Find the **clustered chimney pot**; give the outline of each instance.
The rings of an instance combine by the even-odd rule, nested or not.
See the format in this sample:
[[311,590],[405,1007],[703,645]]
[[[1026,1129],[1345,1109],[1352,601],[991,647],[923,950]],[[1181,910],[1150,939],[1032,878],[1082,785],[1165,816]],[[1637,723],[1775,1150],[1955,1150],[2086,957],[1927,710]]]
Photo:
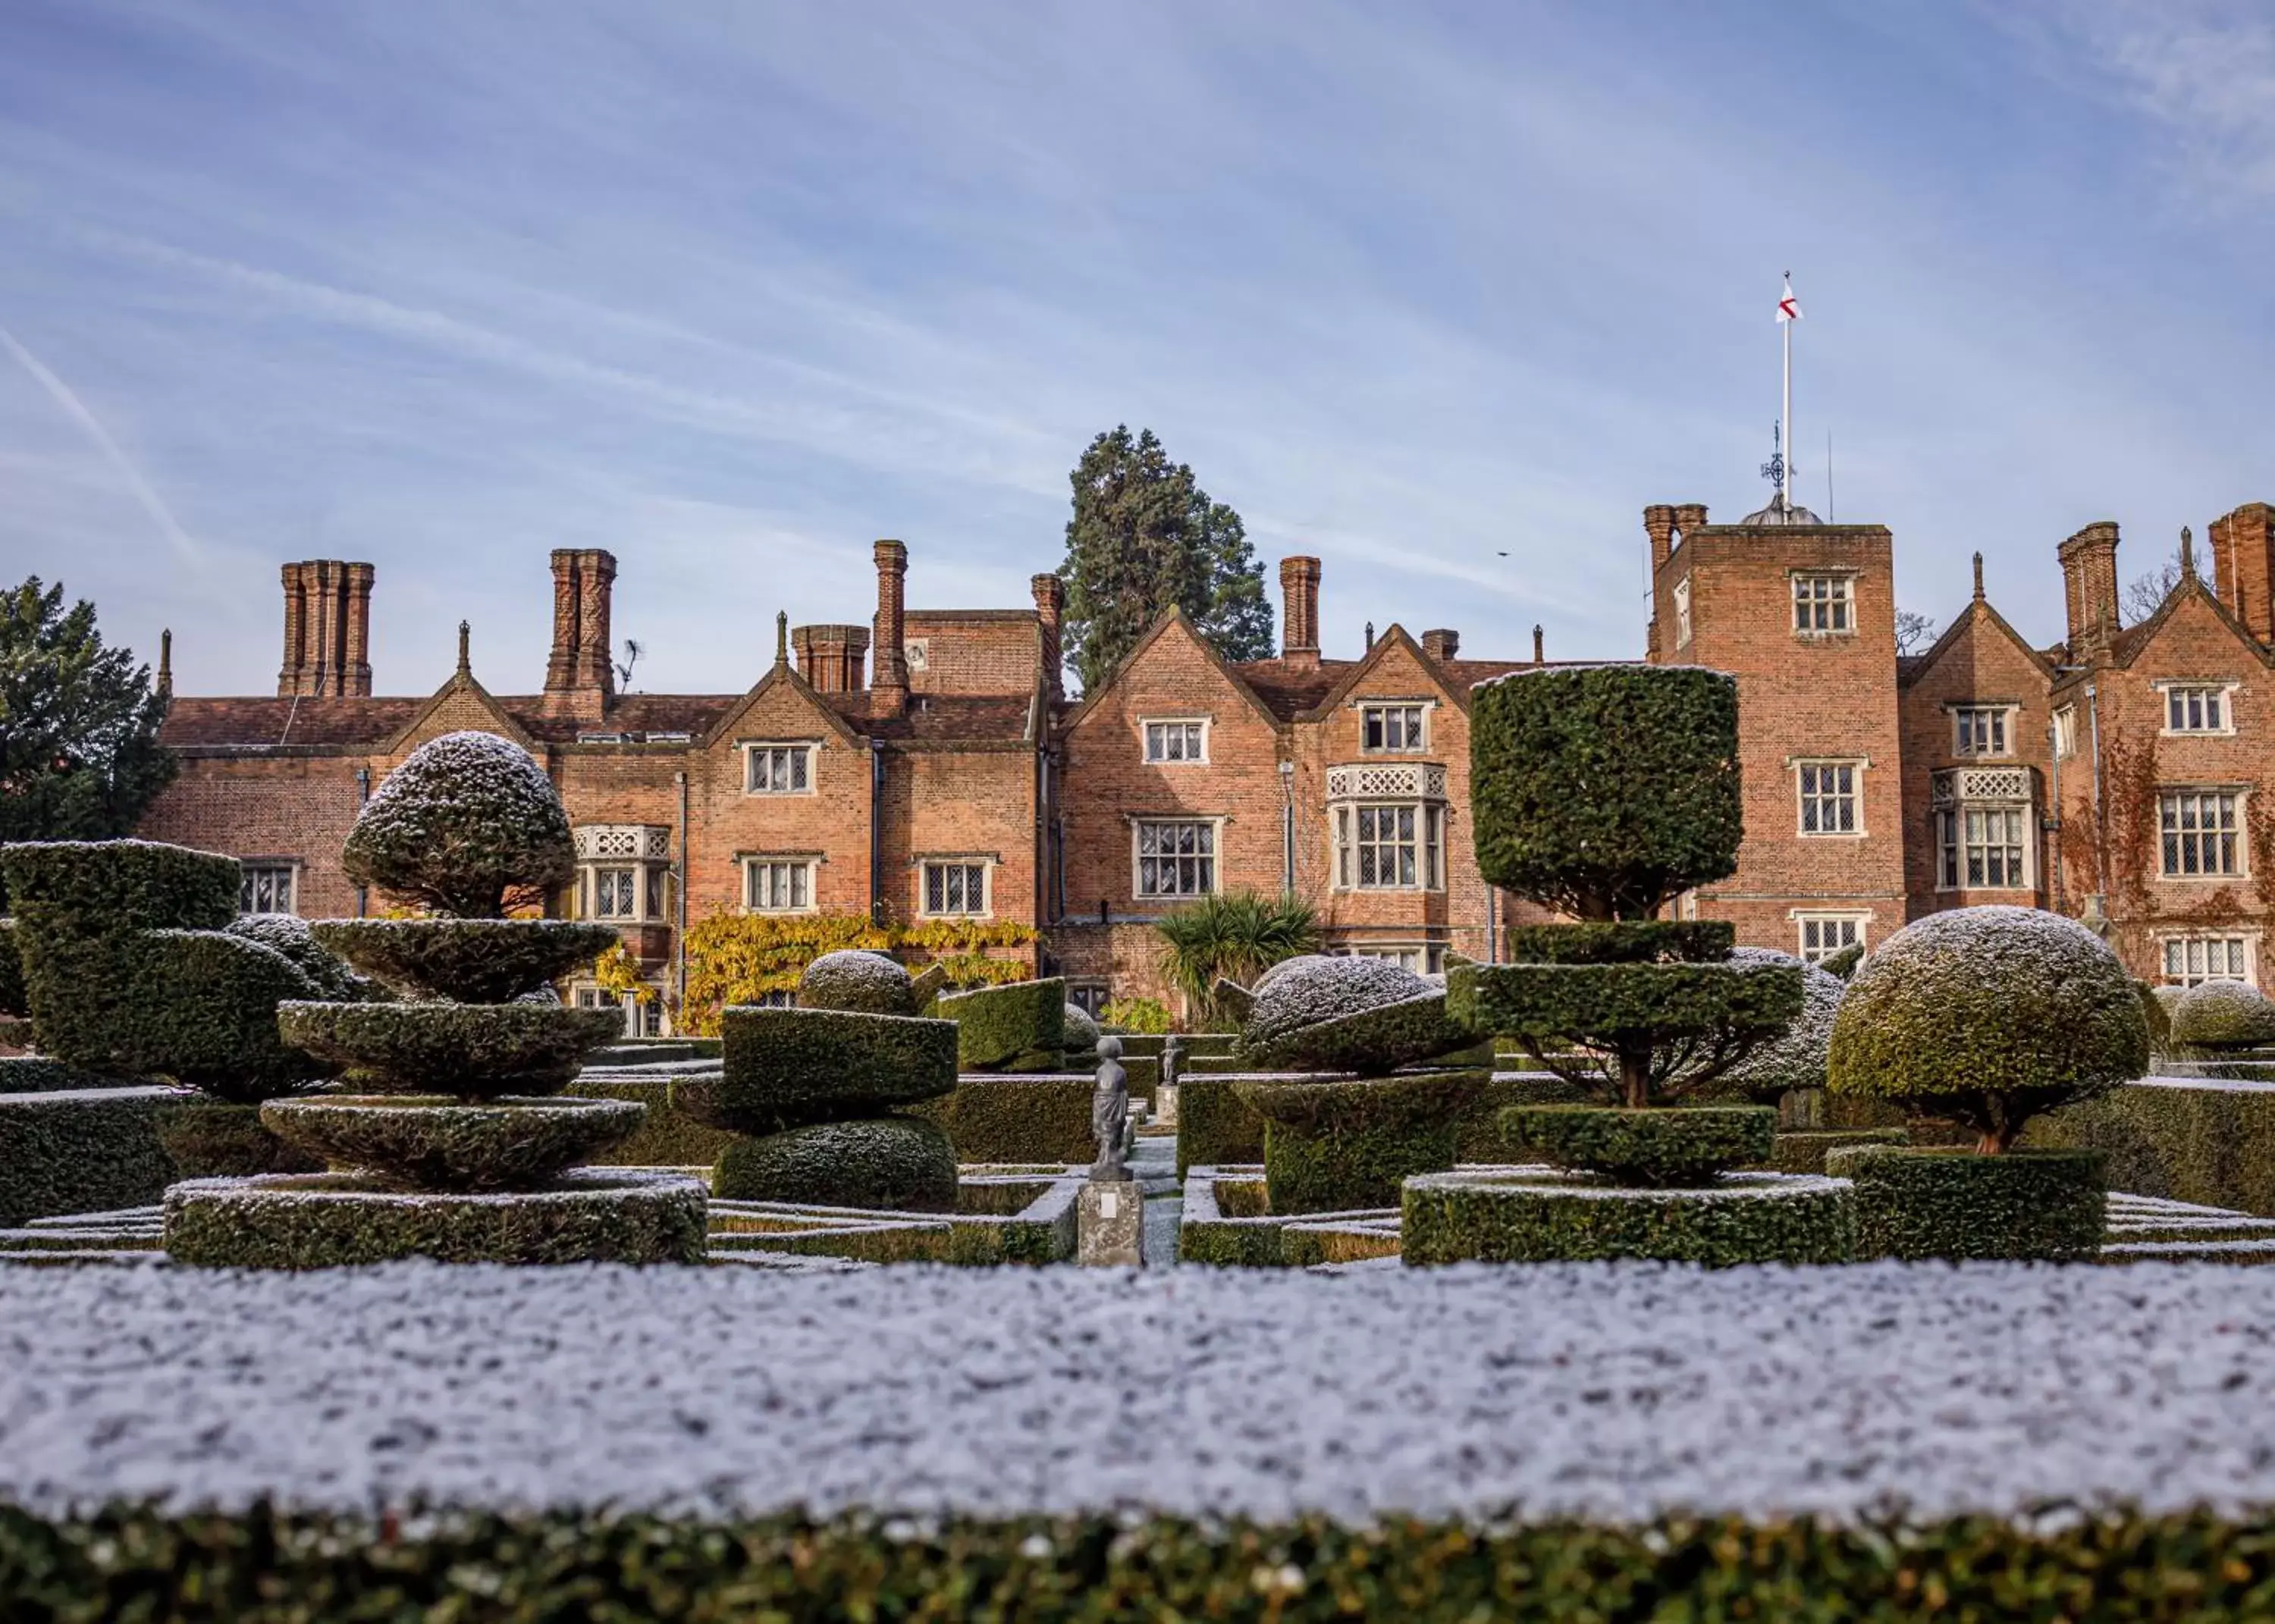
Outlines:
[[370,595],[374,578],[373,564],[335,560],[316,560],[284,564],[281,570],[284,607],[283,660],[277,687],[279,696],[367,697],[372,692],[368,631]]
[[817,624],[795,627],[790,635],[799,671],[812,688],[824,693],[859,691],[865,685],[866,660],[872,635],[868,627],[851,624]]
[[603,711],[616,691],[611,636],[612,589],[617,564],[612,554],[603,549],[563,549],[550,554],[555,589],[553,637],[544,688],[553,708],[591,708]]
[[1456,657],[1460,644],[1460,634],[1456,630],[1441,628],[1425,631],[1422,635],[1421,643],[1425,652],[1432,659],[1440,661],[1450,661]]

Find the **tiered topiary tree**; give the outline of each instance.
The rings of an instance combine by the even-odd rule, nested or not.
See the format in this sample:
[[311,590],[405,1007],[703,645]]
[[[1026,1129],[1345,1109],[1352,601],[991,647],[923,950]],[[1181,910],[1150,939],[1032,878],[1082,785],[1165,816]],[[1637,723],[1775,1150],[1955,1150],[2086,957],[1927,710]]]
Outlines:
[[874,951],[846,950],[818,957],[802,972],[796,1008],[731,1006],[722,1012],[723,1060],[719,1072],[674,1082],[673,1107],[710,1126],[744,1136],[722,1152],[713,1176],[713,1195],[722,1199],[903,1211],[946,1212],[956,1207],[958,1182],[955,1147],[938,1124],[897,1109],[948,1095],[957,1087],[958,1024],[915,1014],[928,991],[896,962]]
[[426,918],[323,921],[311,928],[314,940],[404,995],[399,1003],[311,1000],[284,1003],[274,1022],[287,1041],[345,1070],[355,1093],[266,1104],[261,1120],[334,1171],[316,1177],[189,1182],[168,1192],[164,1238],[170,1255],[197,1264],[299,1268],[423,1255],[451,1262],[700,1261],[704,1250],[704,1192],[694,1179],[572,1169],[578,1160],[629,1136],[644,1107],[624,1100],[553,1099],[575,1074],[580,1056],[621,1033],[615,1011],[566,1008],[548,994],[553,978],[592,960],[615,936],[608,925],[501,917],[510,897],[535,898],[574,872],[568,822],[552,783],[525,751],[493,735],[468,732],[439,737],[414,752],[387,778],[360,814],[344,854],[350,879],[427,910]]
[[1457,966],[1448,973],[1448,1010],[1474,1031],[1514,1036],[1542,1066],[1574,1079],[1614,1077],[1618,1107],[1517,1106],[1502,1113],[1503,1130],[1519,1151],[1564,1169],[1562,1175],[1442,1175],[1410,1181],[1404,1192],[1403,1253],[1410,1263],[1636,1256],[1710,1263],[1835,1260],[1850,1246],[1848,1192],[1828,1181],[1727,1173],[1767,1161],[1773,1152],[1777,1112],[1761,1105],[1663,1108],[1680,1091],[1702,1092],[1803,1014],[1803,975],[1790,963],[1733,958],[1730,925],[1654,918],[1681,893],[1735,872],[1742,829],[1736,684],[1729,676],[1694,668],[1608,666],[1528,669],[1478,688],[1471,707],[1473,827],[1480,872],[1489,881],[1579,921],[1512,932],[1513,963]]
[[1856,1182],[1859,1250],[1867,1256],[2091,1259],[2102,1243],[2106,1182],[2099,1151],[2016,1151],[2014,1145],[2032,1116],[2093,1097],[2142,1074],[2148,1059],[2148,1031],[2137,989],[2113,951],[2089,929],[2059,915],[2015,906],[1984,906],[1932,914],[1897,932],[1856,971],[1834,1022],[1828,1075],[1833,1091],[1894,1101],[1914,1113],[1958,1122],[1978,1134],[1976,1150],[1852,1148],[1828,1156],[1827,1168]]

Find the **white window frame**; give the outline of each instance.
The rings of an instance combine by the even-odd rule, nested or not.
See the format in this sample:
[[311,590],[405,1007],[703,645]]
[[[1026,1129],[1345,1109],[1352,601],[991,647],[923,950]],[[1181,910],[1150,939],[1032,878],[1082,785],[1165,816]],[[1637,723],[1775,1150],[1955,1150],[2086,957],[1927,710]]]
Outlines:
[[1443,973],[1446,944],[1427,942],[1357,944],[1341,950],[1344,956],[1387,962],[1424,975]]
[[[1334,891],[1438,893],[1446,889],[1446,857],[1447,806],[1437,800],[1367,800],[1334,803],[1330,810],[1330,861]],[[1362,881],[1360,851],[1362,845],[1397,851],[1407,842],[1400,835],[1385,842],[1379,835],[1380,815],[1408,812],[1414,813],[1414,882]],[[1366,814],[1372,814],[1377,823],[1377,837],[1371,841],[1361,838]]]
[[[2033,890],[2037,882],[2033,810],[2029,804],[1962,803],[1936,808],[1933,813],[1933,855],[1939,891]],[[1990,820],[2010,820],[2014,837],[1993,839],[1988,825]],[[1979,869],[1986,877],[1979,881],[1969,877],[1976,871],[1974,854],[1981,853]],[[1997,881],[1988,877],[1994,870],[2006,871],[2009,877]],[[1983,839],[1976,840],[1976,820],[1981,820]]]
[[[599,922],[626,924],[639,922],[646,916],[646,865],[635,863],[593,863],[583,868],[585,907],[582,910],[586,918]],[[620,912],[603,907],[603,889],[613,892],[616,888],[615,876],[628,882],[630,908]]]
[[[2012,705],[1968,703],[1951,706],[1953,756],[1966,759],[2010,759],[2016,755],[2015,729],[2019,719],[2019,707]],[[1969,735],[1988,732],[1995,744],[1987,745],[1979,739],[1970,740]]]
[[2053,747],[2057,759],[2067,759],[2076,753],[2075,721],[2075,708],[2074,705],[2066,705],[2053,713]]
[[2191,986],[2208,980],[2234,979],[2256,987],[2256,951],[2261,933],[2255,931],[2213,931],[2173,933],[2158,938],[2159,978],[2164,985]]
[[[1866,835],[1864,814],[1864,774],[1871,763],[1863,758],[1810,758],[1795,759],[1792,764],[1796,791],[1796,833],[1804,839],[1856,839]],[[1809,827],[1810,801],[1837,805],[1841,799],[1851,801],[1852,828]],[[1811,789],[1811,774],[1842,770],[1850,772],[1850,788],[1845,792],[1823,790],[1821,778],[1815,782],[1819,787]]]
[[[919,917],[931,918],[971,919],[993,918],[993,857],[949,854],[921,857],[918,863],[918,910]],[[964,881],[968,892],[971,871],[978,871],[979,906],[954,908],[933,905],[933,871],[941,871],[945,903],[946,871],[952,869],[966,871]]]
[[[783,740],[747,741],[742,747],[744,758],[744,790],[749,796],[809,796],[816,793],[818,744],[812,741]],[[804,787],[774,788],[760,782],[761,760],[767,762],[767,776],[771,778],[773,752],[793,752],[803,756],[802,769],[794,769],[785,774],[789,777],[803,776]]]
[[[299,898],[299,875],[302,865],[299,859],[282,858],[240,859],[240,916],[263,913],[297,915]],[[247,904],[261,901],[264,887],[270,901],[276,900],[276,887],[281,877],[284,907],[257,908]]]
[[[1870,952],[1868,935],[1871,914],[1860,911],[1795,910],[1788,915],[1795,925],[1797,955],[1806,963],[1817,963],[1854,944]],[[1813,946],[1810,940],[1812,927],[1816,928],[1819,940]]]
[[[743,872],[742,910],[748,914],[795,915],[819,911],[818,880],[819,857],[796,854],[744,854],[738,860]],[[804,870],[805,903],[801,903],[760,905],[756,900],[759,870]],[[797,883],[794,879],[789,882],[794,891]]]
[[[1426,700],[1377,699],[1357,702],[1360,752],[1366,756],[1403,756],[1427,753],[1433,706]],[[1392,731],[1387,717],[1391,712],[1400,713],[1399,732],[1405,732],[1410,725],[1411,739],[1397,744],[1369,743],[1370,729],[1379,716],[1383,720],[1379,731],[1387,739]]]
[[[1794,635],[1804,638],[1824,638],[1856,635],[1856,572],[1838,570],[1795,570],[1789,574],[1790,612],[1788,623]],[[1821,593],[1813,589],[1820,584],[1829,590]],[[1825,624],[1809,623],[1821,619]]]
[[[2225,882],[2249,876],[2248,790],[2239,786],[2159,785],[2158,794],[2158,878],[2164,880]],[[2217,809],[2223,821],[2209,828],[2202,824],[2205,801],[2231,801],[2232,805]],[[2217,843],[2211,848],[2228,866],[2209,870],[2202,866],[2207,835]],[[2185,862],[2190,839],[2195,841],[2198,866],[2191,872]]]
[[588,982],[571,986],[569,1001],[572,1007],[587,1009],[609,1008],[617,1010],[623,1017],[625,1036],[629,1038],[661,1036],[663,1010],[661,997],[642,1001],[631,999]]
[[1675,645],[1678,648],[1688,646],[1692,637],[1691,590],[1690,578],[1686,577],[1674,585],[1673,593],[1676,634]]
[[[1177,902],[1220,892],[1222,885],[1223,827],[1226,820],[1220,816],[1161,816],[1134,817],[1130,820],[1131,895],[1138,900]],[[1144,865],[1149,856],[1158,864],[1165,857],[1172,861],[1197,860],[1207,864],[1208,883],[1197,890],[1147,889],[1144,884]],[[1207,831],[1209,850],[1205,853],[1144,853],[1143,849],[1145,830],[1172,826],[1201,827]]]
[[[2241,684],[2230,681],[2172,679],[2156,682],[2160,699],[2160,736],[2231,736],[2234,735],[2233,695]],[[2218,726],[2188,725],[2190,711],[2198,721],[2215,711],[2219,719]],[[2175,727],[2173,720],[2175,710],[2182,712],[2182,725]]]
[[[1143,759],[1147,765],[1181,767],[1209,764],[1211,718],[1201,716],[1142,717],[1139,725]],[[1172,736],[1180,741],[1177,749],[1197,749],[1198,753],[1171,753],[1170,743]],[[1169,729],[1179,730],[1173,736]]]

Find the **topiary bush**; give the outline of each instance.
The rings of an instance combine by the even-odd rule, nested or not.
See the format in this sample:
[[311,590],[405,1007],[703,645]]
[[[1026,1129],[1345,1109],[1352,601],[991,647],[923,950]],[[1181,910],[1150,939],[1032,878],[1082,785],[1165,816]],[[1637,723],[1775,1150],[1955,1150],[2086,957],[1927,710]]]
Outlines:
[[2211,979],[2184,990],[2173,1003],[2169,1023],[2170,1040],[2181,1049],[2220,1051],[2275,1045],[2275,1001],[2244,982]]
[[1425,1266],[1474,1260],[1514,1263],[1643,1258],[1718,1267],[1761,1263],[1813,1265],[1850,1262],[1856,1246],[1855,1202],[1849,1187],[1835,1179],[1748,1174],[1727,1175],[1710,1188],[1620,1189],[1588,1185],[1573,1176],[1508,1172],[1459,1171],[1420,1175],[1405,1182],[1402,1205],[1401,1255],[1408,1265]]
[[939,1124],[911,1114],[820,1122],[756,1138],[738,1138],[722,1153],[713,1179],[712,1194],[720,1199],[917,1212],[955,1212],[957,1208],[957,1156],[949,1136]]
[[1501,1114],[1503,1133],[1519,1158],[1531,1156],[1620,1185],[1657,1188],[1708,1182],[1721,1171],[1765,1163],[1772,1158],[1776,1131],[1775,1112],[1758,1107],[1711,1107],[1675,1111],[1636,1111],[1578,1105],[1513,1107]]
[[0,916],[0,1017],[28,1016],[29,1008],[21,961],[16,940],[14,921],[12,916]]
[[1235,1085],[1241,1101],[1265,1121],[1263,1161],[1274,1214],[1350,1211],[1396,1205],[1402,1180],[1416,1174],[1452,1167],[1459,1142],[1462,1118],[1474,1105],[1487,1080],[1487,1073],[1470,1071],[1342,1080],[1247,1080]]
[[1735,678],[1698,668],[1608,666],[1527,668],[1476,688],[1470,709],[1472,821],[1478,868],[1486,881],[1581,920],[1644,919],[1669,896],[1734,873],[1742,827]]
[[611,925],[557,919],[419,918],[323,920],[307,927],[314,942],[411,999],[480,1005],[508,1002],[534,991],[550,993],[554,980],[593,960],[622,940]]
[[[1802,1010],[1781,1034],[1755,1046],[1696,1091],[1704,1098],[1745,1100],[1772,1107],[1788,1091],[1825,1087],[1833,1026],[1848,985],[1843,979],[1773,948],[1736,948],[1730,960],[1740,964],[1775,964],[1799,971],[1802,984]],[[1675,1087],[1682,1088],[1682,1073],[1675,1072]]]
[[1097,1045],[1102,1034],[1100,1025],[1085,1010],[1070,1002],[1066,1005],[1063,1018],[1064,1051],[1071,1069],[1086,1069],[1097,1063]]
[[359,813],[343,852],[343,867],[351,881],[453,918],[501,918],[510,891],[556,889],[575,877],[575,856],[569,820],[551,781],[527,752],[493,733],[462,731],[438,737],[419,747],[383,780]]
[[2147,1029],[2132,980],[2109,946],[2076,922],[2040,910],[1999,905],[1954,910],[1928,916],[1897,932],[1860,968],[1838,1008],[1829,1054],[1828,1085],[1833,1092],[1885,1099],[1974,1129],[1984,1153],[2006,1152],[2033,1114],[2096,1096],[2143,1072],[2148,1058]]
[[1086,1165],[1094,1159],[1096,1145],[1092,1120],[1093,1082],[1088,1074],[1071,1076],[971,1076],[961,1077],[952,1093],[908,1107],[907,1113],[934,1122],[949,1136],[958,1163]]
[[253,941],[283,956],[306,977],[321,998],[350,1001],[382,998],[384,991],[354,971],[348,963],[320,942],[309,922],[291,914],[266,913],[239,916],[224,928],[229,934]]
[[2103,1243],[2107,1192],[2105,1158],[2096,1151],[2019,1150],[1988,1158],[1961,1150],[1863,1146],[1833,1150],[1825,1159],[1828,1174],[1852,1181],[1856,1192],[1858,1256],[1864,1258],[2094,1261]]
[[13,1227],[34,1218],[139,1206],[157,1201],[178,1174],[159,1134],[159,1114],[185,1097],[171,1088],[137,1086],[54,1092],[0,1094],[0,1228]]
[[1055,1069],[1061,1063],[1065,1044],[1066,985],[1061,977],[941,994],[933,1004],[933,1016],[956,1023],[960,1069],[970,1071]]
[[1384,1076],[1398,1068],[1463,1049],[1474,1043],[1474,1034],[1448,1017],[1444,991],[1396,963],[1364,957],[1318,956],[1287,961],[1256,987],[1240,1039],[1240,1064],[1262,1070],[1352,1071],[1365,1076]]
[[801,971],[796,994],[797,1008],[903,1016],[918,1013],[911,976],[906,968],[881,952],[866,949],[843,949],[819,956]]
[[715,1128],[761,1135],[836,1118],[857,1117],[949,1094],[957,1085],[957,1031],[954,1023],[938,1019],[766,1007],[733,1007],[722,1013],[726,1046],[721,1072],[677,1079],[671,1091],[674,1107]]

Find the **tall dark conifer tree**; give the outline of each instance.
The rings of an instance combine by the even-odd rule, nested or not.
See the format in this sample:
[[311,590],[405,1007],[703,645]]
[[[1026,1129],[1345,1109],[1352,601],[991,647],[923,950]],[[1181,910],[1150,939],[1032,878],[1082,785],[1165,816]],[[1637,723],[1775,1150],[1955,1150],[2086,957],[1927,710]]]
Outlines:
[[1232,661],[1262,658],[1273,652],[1273,615],[1262,575],[1236,512],[1200,489],[1189,465],[1172,464],[1153,433],[1120,427],[1094,439],[1072,472],[1073,514],[1067,527],[1067,555],[1058,572],[1068,585],[1064,639],[1069,659],[1084,691],[1094,691],[1164,610],[1180,606],[1213,645]]

